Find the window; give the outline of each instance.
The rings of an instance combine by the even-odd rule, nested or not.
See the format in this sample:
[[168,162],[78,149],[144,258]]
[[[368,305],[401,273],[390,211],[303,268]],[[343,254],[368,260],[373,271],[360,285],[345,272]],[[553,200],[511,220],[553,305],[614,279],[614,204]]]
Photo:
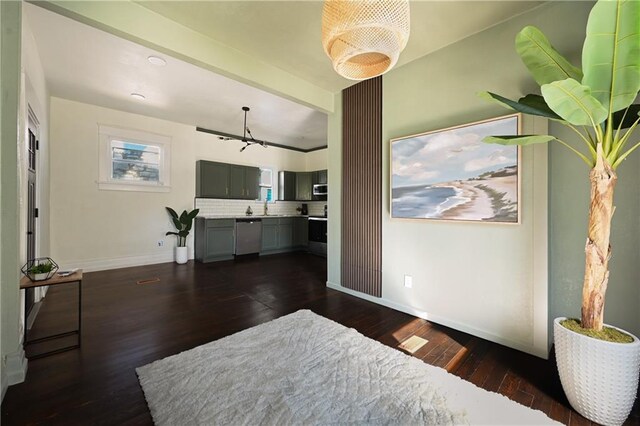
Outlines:
[[100,140],[100,174],[98,183],[99,189],[112,190],[143,191],[154,192],[166,192],[170,190],[169,182],[170,172],[170,137],[134,130],[123,129],[107,126],[99,126]]
[[275,195],[274,193],[275,189],[273,183],[273,170],[269,168],[260,168],[260,180],[259,184],[260,188],[260,201],[266,201],[270,203],[275,202]]

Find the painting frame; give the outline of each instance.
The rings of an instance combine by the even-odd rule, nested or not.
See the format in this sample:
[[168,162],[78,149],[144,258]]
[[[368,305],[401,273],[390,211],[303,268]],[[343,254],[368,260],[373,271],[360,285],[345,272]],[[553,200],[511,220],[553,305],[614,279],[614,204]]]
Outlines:
[[[392,220],[425,220],[434,222],[477,223],[500,225],[520,225],[522,218],[522,147],[515,145],[494,145],[481,142],[482,137],[489,135],[522,135],[523,116],[520,112],[459,125],[390,139],[389,146],[389,213]],[[411,141],[414,146],[422,144],[420,150],[426,147],[428,143],[437,137],[452,137],[467,131],[471,133],[475,130],[480,130],[492,125],[515,121],[512,131],[478,135],[476,142],[479,147],[496,147],[496,152],[512,150],[505,161],[513,162],[513,165],[505,166],[492,172],[484,172],[479,175],[489,174],[486,180],[494,179],[495,187],[483,188],[490,200],[493,217],[484,217],[478,211],[478,216],[474,217],[475,198],[468,196],[466,202],[461,201],[437,213],[425,213],[426,210],[420,211],[420,215],[406,214],[407,206],[402,203],[404,189],[418,188],[422,190],[451,188],[456,194],[443,199],[449,203],[449,198],[463,200],[465,194],[464,190],[473,189],[469,187],[469,181],[478,181],[481,177],[450,180],[441,182],[433,182],[404,186],[394,181],[394,177],[407,163],[403,164],[399,159],[400,155],[394,155],[401,143]],[[418,200],[428,198],[418,196],[411,197]],[[503,192],[495,191],[496,187],[507,190]],[[487,212],[486,200],[484,204],[485,216]],[[421,163],[417,160],[414,165]],[[516,169],[514,173],[509,169]],[[424,172],[429,172],[428,167]],[[481,182],[486,186],[487,182]],[[438,207],[446,203],[442,202]],[[404,208],[404,213],[400,208]]]

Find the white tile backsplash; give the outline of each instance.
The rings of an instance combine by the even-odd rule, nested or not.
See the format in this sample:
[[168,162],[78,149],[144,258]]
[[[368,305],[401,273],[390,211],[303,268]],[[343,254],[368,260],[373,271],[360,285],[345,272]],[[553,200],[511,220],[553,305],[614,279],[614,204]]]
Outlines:
[[[254,215],[260,215],[264,214],[264,202],[244,200],[214,199],[196,198],[194,203],[196,208],[200,209],[199,215],[219,215],[240,216],[245,214],[248,206],[250,206]],[[297,208],[301,206],[302,202],[282,201],[275,201],[277,202],[268,204],[268,213],[272,215],[283,215],[298,214]],[[324,206],[328,203],[324,201],[311,201],[306,203],[308,206],[309,215],[316,216],[322,216],[324,213]]]

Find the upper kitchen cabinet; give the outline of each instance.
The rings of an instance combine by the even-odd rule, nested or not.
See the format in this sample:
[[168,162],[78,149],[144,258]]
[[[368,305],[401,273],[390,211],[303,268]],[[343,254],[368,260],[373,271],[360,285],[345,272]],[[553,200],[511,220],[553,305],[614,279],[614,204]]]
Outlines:
[[327,171],[326,169],[324,170],[320,170],[313,172],[313,184],[328,184]]
[[243,199],[255,200],[259,198],[259,168],[207,161],[203,160],[196,161],[196,197],[201,198],[220,198]]
[[281,201],[299,201],[326,200],[326,196],[313,196],[313,185],[318,184],[327,184],[327,170],[321,170],[312,172],[295,172],[283,171],[279,172],[279,188],[278,199]]
[[250,167],[235,165],[230,165],[230,185],[229,198],[236,199],[243,199],[254,200],[259,198],[259,180],[260,170],[256,167]]
[[312,196],[313,182],[313,172],[296,172],[296,201],[310,201],[314,198]]
[[228,164],[201,160],[196,162],[196,197],[203,198],[229,198],[230,165]]
[[279,177],[278,194],[278,201],[296,201],[296,172],[280,171],[278,177]]

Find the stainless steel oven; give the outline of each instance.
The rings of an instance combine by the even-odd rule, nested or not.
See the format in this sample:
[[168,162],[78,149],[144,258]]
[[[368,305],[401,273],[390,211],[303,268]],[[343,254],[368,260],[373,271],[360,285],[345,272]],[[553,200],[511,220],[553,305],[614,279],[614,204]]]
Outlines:
[[321,217],[309,216],[309,252],[326,257],[327,255],[327,226],[328,222],[326,217]]

